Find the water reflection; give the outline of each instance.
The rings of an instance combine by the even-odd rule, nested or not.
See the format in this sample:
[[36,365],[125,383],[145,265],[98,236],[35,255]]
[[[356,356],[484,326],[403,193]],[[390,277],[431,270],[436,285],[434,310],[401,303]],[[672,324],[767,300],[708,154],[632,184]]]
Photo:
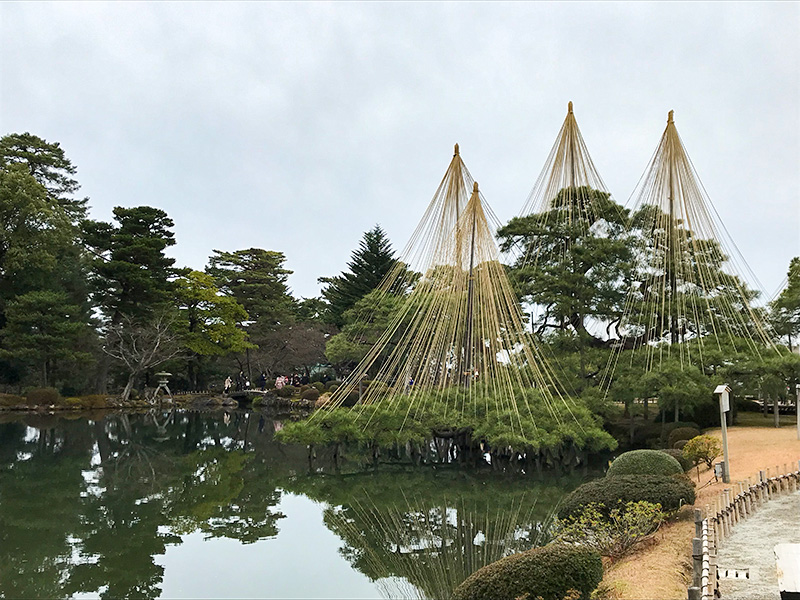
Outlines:
[[[450,468],[436,470],[393,466],[362,472],[353,464],[345,474],[333,474],[335,465],[318,456],[310,473],[306,448],[281,445],[272,439],[281,422],[257,413],[152,412],[145,414],[96,414],[71,420],[48,415],[0,416],[0,597],[49,598],[88,594],[105,598],[152,598],[161,596],[166,569],[180,569],[165,558],[168,547],[191,544],[200,535],[209,549],[213,538],[226,538],[254,548],[276,543],[285,516],[279,507],[287,491],[317,502],[326,527],[341,540],[339,553],[354,569],[374,582],[376,596],[446,599],[453,588],[477,568],[511,552],[528,548],[542,540],[550,513],[564,493],[579,483],[579,478],[553,478],[542,481]],[[248,589],[245,575],[227,592],[232,596],[269,596],[268,588]],[[306,528],[303,543],[312,544],[322,533]],[[286,575],[270,571],[273,580]]]

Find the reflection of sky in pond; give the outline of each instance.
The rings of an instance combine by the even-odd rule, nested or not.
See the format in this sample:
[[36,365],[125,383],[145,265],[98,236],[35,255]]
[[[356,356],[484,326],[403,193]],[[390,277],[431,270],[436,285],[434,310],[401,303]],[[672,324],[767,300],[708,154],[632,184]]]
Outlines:
[[246,545],[234,540],[223,538],[205,540],[205,535],[199,532],[182,537],[182,544],[168,547],[165,555],[158,557],[156,562],[164,566],[163,598],[223,598],[233,596],[245,598],[381,598],[378,588],[367,577],[352,569],[348,562],[337,553],[342,541],[327,529],[322,520],[322,506],[302,496],[285,493],[277,509],[285,515],[278,537]]

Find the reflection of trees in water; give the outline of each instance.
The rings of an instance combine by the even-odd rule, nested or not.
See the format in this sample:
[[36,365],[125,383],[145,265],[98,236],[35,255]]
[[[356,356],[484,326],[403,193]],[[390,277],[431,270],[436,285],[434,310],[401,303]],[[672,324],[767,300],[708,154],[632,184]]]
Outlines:
[[[228,537],[247,543],[277,535],[277,521],[284,516],[273,509],[280,499],[275,477],[267,475],[262,460],[256,460],[252,451],[253,439],[262,429],[272,436],[272,428],[250,423],[249,415],[234,412],[230,419],[197,413],[152,411],[148,414],[114,414],[70,421],[52,416],[26,415],[25,419],[0,425],[0,597],[62,597],[82,592],[96,593],[103,597],[158,597],[165,571],[154,558],[165,553],[168,545],[181,543],[180,535],[202,530],[209,537]],[[262,451],[270,446],[261,442]]]
[[446,600],[454,588],[476,570],[506,555],[546,543],[553,511],[568,485],[537,485],[489,476],[472,476],[459,471],[435,474],[429,471],[401,472],[351,476],[349,485],[341,486],[341,480],[310,477],[296,480],[296,489],[329,504],[324,513],[325,524],[344,541],[340,552],[355,568],[376,582],[385,598],[420,598]]
[[[276,536],[281,515],[276,509],[283,488],[325,503],[324,523],[343,540],[342,553],[355,567],[383,586],[384,596],[446,598],[453,586],[474,570],[504,553],[535,545],[550,510],[574,481],[553,486],[454,469],[403,469],[338,476],[307,475],[307,449],[274,442],[274,423],[256,413],[231,412],[226,420],[221,413],[155,412],[148,414],[99,414],[71,420],[47,415],[0,416],[0,597],[43,598],[87,593],[104,597],[159,597],[165,570],[156,561],[170,545],[181,544],[181,535],[201,531],[206,538],[223,537],[249,543]],[[332,462],[321,456],[318,464]]]

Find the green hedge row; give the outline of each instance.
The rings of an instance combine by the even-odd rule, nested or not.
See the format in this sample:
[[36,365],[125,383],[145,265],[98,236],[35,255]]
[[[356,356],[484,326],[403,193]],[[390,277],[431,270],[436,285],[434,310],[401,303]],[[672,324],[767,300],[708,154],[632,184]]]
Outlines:
[[564,499],[558,511],[558,516],[562,519],[579,514],[583,507],[591,503],[603,504],[609,511],[619,503],[645,501],[655,504],[660,504],[665,512],[678,510],[681,506],[695,503],[695,492],[691,483],[681,475],[681,477],[657,475],[620,475],[591,481],[577,488]]

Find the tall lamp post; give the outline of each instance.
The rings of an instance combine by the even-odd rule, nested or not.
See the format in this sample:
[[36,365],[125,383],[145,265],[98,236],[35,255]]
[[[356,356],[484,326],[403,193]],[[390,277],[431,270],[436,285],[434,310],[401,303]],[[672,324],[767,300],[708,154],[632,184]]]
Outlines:
[[714,393],[719,395],[721,425],[723,449],[723,483],[730,483],[730,476],[729,459],[727,437],[727,431],[726,414],[730,409],[730,395],[731,389],[726,383],[715,387]]
[[796,394],[796,400],[795,404],[796,408],[796,415],[797,439],[800,440],[800,383],[796,383],[796,388],[795,386]]

